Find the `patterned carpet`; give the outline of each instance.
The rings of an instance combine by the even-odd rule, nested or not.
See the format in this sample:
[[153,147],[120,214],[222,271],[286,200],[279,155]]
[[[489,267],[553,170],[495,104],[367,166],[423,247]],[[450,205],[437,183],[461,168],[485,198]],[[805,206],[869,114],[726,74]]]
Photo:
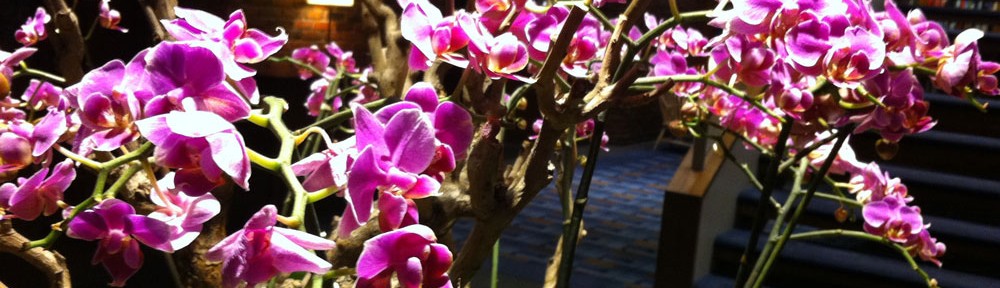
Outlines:
[[[575,258],[572,287],[653,287],[663,193],[687,149],[661,144],[659,150],[653,150],[651,142],[632,145],[611,147],[611,151],[600,154],[591,188],[590,199],[585,211],[584,218],[587,235],[582,239]],[[562,209],[554,185],[550,185],[519,215],[501,238],[500,261],[500,287],[538,287],[543,282],[546,262],[552,254],[561,231]],[[471,229],[472,220],[458,222],[454,229],[456,239],[464,239]],[[488,260],[476,278],[477,287],[488,287],[489,265]],[[578,182],[582,168],[575,173]]]

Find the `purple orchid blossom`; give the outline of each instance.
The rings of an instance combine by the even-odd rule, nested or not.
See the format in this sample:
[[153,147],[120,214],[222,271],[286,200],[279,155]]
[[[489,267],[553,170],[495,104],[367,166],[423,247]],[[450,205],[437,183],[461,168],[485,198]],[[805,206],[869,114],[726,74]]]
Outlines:
[[265,282],[280,273],[289,273],[303,271],[314,273],[325,273],[333,266],[308,250],[327,250],[335,248],[335,242],[300,231],[275,226],[278,215],[274,205],[266,205],[249,219],[242,229],[228,236],[209,250],[204,257],[211,261],[222,261],[223,287],[238,287],[242,282],[246,282],[248,287]]
[[[443,174],[454,169],[456,156],[462,157],[471,143],[472,133],[471,117],[465,110],[451,102],[439,103],[435,89],[428,83],[417,83],[406,93],[405,101],[386,106],[373,115],[361,105],[352,104],[355,117],[357,157],[351,166],[347,184],[347,199],[349,203],[338,231],[343,235],[347,235],[370,218],[374,193],[378,189],[408,199],[423,198],[437,194]],[[380,214],[381,217],[393,217],[380,220],[388,224],[385,230],[399,227],[407,214],[406,201],[394,201],[393,213]],[[379,203],[380,207],[389,207],[388,203]],[[390,200],[398,198],[385,197]]]
[[178,18],[173,20],[160,20],[164,27],[173,37],[180,41],[191,40],[201,40],[220,43],[224,48],[218,50],[218,58],[222,59],[227,75],[235,80],[242,80],[253,75],[257,72],[243,64],[257,63],[276,53],[288,40],[288,36],[282,28],[276,28],[279,34],[275,36],[270,36],[259,30],[249,28],[245,15],[242,10],[237,10],[230,15],[228,20],[224,21],[220,18],[204,11],[175,7],[174,11]]
[[985,35],[983,31],[976,29],[969,29],[964,31],[955,38],[955,43],[944,50],[944,55],[938,65],[937,71],[934,77],[934,82],[935,86],[948,94],[960,97],[966,96],[965,88],[977,81],[978,71],[980,64],[982,61],[977,41]]
[[480,15],[478,18],[489,31],[494,33],[498,31],[504,20],[513,11],[523,11],[527,2],[526,0],[476,0],[475,3],[476,10]]
[[349,204],[339,228],[341,235],[347,235],[366,221],[371,216],[372,202],[376,189],[389,189],[413,198],[423,198],[438,193],[441,184],[432,177],[419,174],[429,166],[435,155],[435,142],[432,122],[420,110],[414,109],[398,110],[389,121],[383,123],[362,106],[354,104],[354,109],[357,147],[361,150],[351,168],[348,178],[346,198]]
[[201,231],[204,223],[211,219],[221,211],[220,202],[210,193],[206,193],[200,196],[192,196],[181,190],[177,189],[174,183],[174,175],[172,171],[158,181],[157,186],[163,190],[157,191],[152,191],[150,198],[157,208],[147,216],[153,219],[160,220],[170,227],[170,245],[173,250],[178,250],[187,246],[197,238]]
[[38,7],[33,17],[29,17],[25,23],[15,33],[15,37],[18,42],[25,46],[31,46],[40,41],[46,39],[48,35],[44,24],[51,22],[51,16],[47,13],[43,7]]
[[[304,47],[293,50],[291,58],[314,68],[319,71],[325,71],[329,68],[330,58],[320,50],[317,46],[314,45],[309,47]],[[305,80],[313,76],[313,72],[309,69],[302,68],[298,68],[298,71],[300,79]]]
[[355,138],[351,137],[342,141],[335,143],[326,150],[314,154],[302,159],[291,166],[294,173],[298,176],[306,176],[302,184],[305,189],[309,191],[316,191],[329,188],[334,187],[338,190],[345,188],[348,181],[348,172],[357,154],[355,147]]
[[86,74],[80,82],[64,90],[68,97],[71,106],[76,108],[82,125],[77,136],[76,150],[81,154],[89,154],[91,150],[104,151],[111,151],[125,144],[136,140],[139,136],[138,131],[132,123],[141,117],[140,101],[135,95],[133,85],[141,82],[139,73],[134,73],[137,68],[127,69],[125,64],[117,60],[112,60],[101,67]]
[[143,215],[136,215],[133,207],[126,202],[116,199],[109,199],[102,202],[95,207],[82,212],[70,221],[67,236],[88,241],[101,240],[91,264],[101,263],[114,279],[110,286],[124,286],[126,281],[142,266],[144,256],[140,249],[139,242],[155,249],[167,252],[174,252],[169,243],[170,229],[166,223]]
[[458,11],[453,15],[444,18],[439,9],[426,0],[413,0],[411,1],[400,1],[403,11],[401,18],[401,31],[403,38],[409,41],[413,44],[410,54],[410,64],[418,69],[422,67],[429,67],[429,63],[436,60],[443,60],[448,63],[463,68],[467,66],[468,60],[456,52],[460,49],[465,47],[469,42],[469,37],[459,23],[474,18],[464,11]]
[[356,61],[353,56],[353,51],[345,51],[340,48],[335,42],[329,42],[325,47],[328,54],[336,60],[336,64],[339,68],[351,73],[357,73],[358,69],[356,65]]
[[[0,133],[0,141],[5,144],[0,146],[0,178],[5,179],[16,176],[17,172],[32,163],[34,159],[32,156],[32,145],[28,137],[24,137],[19,133],[12,131]],[[0,204],[3,204],[1,200]]]
[[5,97],[9,92],[14,68],[19,66],[21,62],[28,58],[36,52],[38,48],[28,47],[22,47],[10,53],[0,50],[0,97]]
[[754,86],[759,87],[769,84],[771,68],[776,63],[774,52],[764,46],[762,42],[757,41],[742,37],[733,37],[726,40],[724,45],[716,46],[711,52],[711,57],[715,64],[721,66],[720,70],[714,75],[724,80],[727,83],[732,83],[734,78],[739,80],[749,86]]
[[32,163],[42,163],[47,165],[51,159],[51,148],[69,128],[69,119],[64,111],[60,111],[51,106],[45,115],[33,125],[25,120],[23,114],[15,114],[13,119],[0,120],[0,141],[5,144],[0,146],[0,176],[11,176],[21,169]]
[[527,67],[528,60],[527,48],[510,32],[494,37],[478,21],[471,20],[461,23],[469,39],[469,54],[472,68],[493,79],[506,78],[533,84],[533,79],[515,74]]
[[245,190],[249,190],[250,165],[242,135],[235,128],[232,124],[216,114],[202,111],[175,112],[156,116],[135,122],[138,129],[148,140],[156,145],[154,152],[157,164],[170,168],[177,168],[174,180],[177,188],[192,196],[199,196],[226,182],[224,175],[228,176],[239,186]]
[[330,103],[326,103],[325,101],[330,82],[326,79],[317,79],[310,84],[310,94],[308,95],[304,104],[307,109],[307,114],[313,117],[318,117],[322,110],[332,111],[337,112],[343,105],[343,101],[342,97],[333,97]]
[[31,79],[28,86],[21,96],[21,100],[26,101],[29,107],[35,110],[43,110],[47,107],[53,107],[61,111],[66,109],[68,104],[68,99],[62,94],[63,89],[48,82],[41,82],[36,79]]
[[850,192],[856,195],[856,199],[860,202],[864,204],[888,198],[897,198],[908,202],[913,199],[908,194],[908,188],[903,184],[899,178],[891,178],[888,173],[883,173],[880,168],[875,162],[871,162],[858,171],[854,172],[849,182],[851,186]]
[[143,87],[145,107],[143,111],[145,117],[160,115],[174,110],[187,111],[208,111],[216,114],[231,122],[247,118],[250,112],[250,106],[240,93],[228,85],[223,62],[219,60],[215,49],[200,45],[199,42],[164,42],[139,54],[129,65],[143,66]]
[[437,239],[432,230],[425,226],[417,224],[404,227],[397,230],[381,234],[366,241],[362,252],[356,265],[359,279],[356,284],[358,288],[387,288],[391,286],[393,273],[403,287],[453,287],[447,273],[452,263],[452,255],[446,246],[436,243]]
[[937,259],[946,253],[946,245],[937,241],[937,239],[930,236],[928,229],[930,225],[926,225],[922,231],[916,236],[911,238],[907,246],[911,254],[915,254],[923,260],[931,262],[940,267],[942,266],[941,261]]
[[897,197],[889,197],[867,203],[862,210],[865,221],[864,226],[864,230],[871,234],[884,236],[890,240],[902,244],[908,242],[908,239],[919,234],[924,228],[923,220],[918,207],[914,207],[906,206],[905,200]]
[[99,11],[98,18],[99,24],[104,28],[112,30],[116,30],[123,33],[127,33],[128,29],[118,26],[121,20],[121,15],[119,11],[110,8],[110,0],[101,0],[99,7]]
[[882,30],[874,31],[858,27],[852,27],[847,29],[843,36],[832,41],[830,51],[823,60],[825,69],[824,74],[834,85],[844,88],[856,88],[864,80],[870,79],[883,72],[886,55],[886,47],[881,35],[876,34]]
[[[511,32],[527,46],[529,58],[539,61],[544,61],[547,56],[548,50],[553,40],[557,38],[563,23],[569,13],[568,8],[561,6],[552,6],[543,15],[528,11],[521,12],[511,25]],[[585,77],[590,68],[585,64],[599,54],[603,30],[599,20],[590,15],[586,15],[574,35],[568,47],[567,53],[561,64],[561,70],[575,77]]]
[[48,167],[43,168],[27,179],[23,178],[19,179],[17,188],[13,183],[6,183],[0,187],[0,199],[9,199],[0,204],[14,217],[28,221],[32,221],[41,215],[52,215],[60,210],[58,202],[63,199],[63,194],[68,187],[76,177],[76,172],[72,161],[68,159],[56,165],[51,174],[46,178],[50,171]]
[[911,68],[897,73],[886,73],[880,74],[865,82],[865,87],[870,94],[881,101],[886,107],[877,107],[868,114],[852,117],[852,120],[861,122],[854,132],[858,133],[870,129],[877,130],[886,141],[897,142],[905,135],[920,133],[928,130],[936,124],[927,113],[929,105],[927,101],[923,100],[923,91]]

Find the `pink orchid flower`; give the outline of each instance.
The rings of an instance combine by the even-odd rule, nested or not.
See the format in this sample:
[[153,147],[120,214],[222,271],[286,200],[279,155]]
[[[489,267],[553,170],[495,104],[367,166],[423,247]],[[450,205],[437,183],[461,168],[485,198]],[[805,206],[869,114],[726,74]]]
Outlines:
[[63,89],[48,82],[41,82],[36,79],[31,79],[28,86],[21,96],[21,100],[27,102],[28,106],[35,110],[43,110],[47,107],[53,107],[61,111],[66,109],[68,104],[68,99],[62,94]]
[[157,186],[163,190],[151,192],[150,200],[156,205],[156,209],[147,217],[158,220],[167,224],[170,228],[170,245],[175,251],[187,246],[197,238],[201,231],[204,223],[208,221],[221,211],[220,202],[209,192],[199,196],[192,196],[174,186],[175,172],[170,172],[157,182]]
[[0,204],[14,217],[29,221],[36,219],[40,215],[48,216],[56,213],[59,209],[58,202],[62,200],[65,191],[76,177],[76,172],[72,161],[68,159],[56,165],[51,174],[46,178],[50,171],[48,167],[43,168],[27,179],[23,178],[18,180],[19,185],[15,188],[14,183],[6,183],[0,186]]
[[278,214],[274,205],[266,205],[246,222],[244,228],[228,236],[209,250],[205,257],[211,261],[222,261],[223,287],[238,287],[243,281],[250,287],[265,282],[280,273],[289,273],[302,271],[321,274],[326,272],[333,266],[309,250],[327,250],[335,248],[336,244],[329,240],[300,231],[275,226]]
[[82,212],[70,221],[67,236],[88,241],[101,240],[91,264],[101,263],[114,279],[110,286],[124,286],[126,281],[142,266],[144,257],[139,245],[140,242],[155,249],[167,252],[173,252],[169,242],[170,230],[168,226],[161,221],[142,215],[136,215],[133,207],[121,200],[115,199],[108,199],[103,201],[95,207]]
[[251,64],[260,62],[277,52],[288,40],[288,36],[282,28],[276,28],[279,34],[275,36],[270,36],[257,29],[249,28],[245,15],[241,9],[230,14],[229,19],[225,21],[215,15],[199,10],[175,7],[174,11],[178,18],[173,20],[160,20],[166,29],[176,40],[202,40],[220,43],[224,48],[219,50],[219,56],[225,65],[226,74],[237,81],[255,75],[255,70],[241,64]]
[[51,22],[51,16],[47,14],[44,8],[38,7],[34,16],[28,18],[26,22],[15,33],[15,37],[18,42],[25,46],[29,46],[33,45],[39,41],[46,39],[48,35],[45,29],[45,24]]
[[77,135],[77,141],[76,150],[81,154],[89,154],[91,150],[104,151],[109,151],[117,149],[126,143],[134,141],[140,136],[133,123],[142,115],[140,101],[133,92],[137,90],[135,86],[142,82],[140,73],[133,73],[142,66],[129,65],[133,69],[127,69],[125,64],[118,60],[113,60],[86,74],[80,82],[65,89],[71,106],[76,108],[82,125]]
[[356,284],[358,288],[387,288],[391,286],[393,273],[403,287],[453,287],[447,273],[452,263],[452,255],[446,246],[436,243],[436,237],[431,229],[423,225],[415,224],[382,234],[368,240],[364,244],[364,249],[361,254],[356,265],[359,279]]
[[145,118],[177,110],[184,111],[207,111],[217,114],[228,121],[233,122],[247,118],[250,113],[250,106],[237,90],[228,84],[223,62],[218,57],[216,51],[197,42],[161,42],[159,45],[141,52],[128,66],[138,66],[141,72],[127,69],[125,73],[141,73],[142,81],[141,93],[145,106],[143,110]]
[[248,180],[250,176],[250,165],[243,138],[233,125],[217,114],[202,111],[173,112],[148,118],[135,122],[138,129],[148,140],[156,145],[154,155],[157,164],[170,168],[177,168],[174,180],[177,188],[192,196],[199,196],[224,183],[227,179],[222,175],[227,175],[239,186],[248,191]]
[[303,187],[309,191],[316,191],[333,187],[338,190],[345,188],[348,181],[347,175],[357,153],[355,149],[355,138],[351,137],[342,141],[335,143],[326,150],[314,154],[302,159],[291,166],[294,173],[298,176],[304,176]]
[[403,37],[413,44],[410,54],[410,65],[419,69],[429,67],[430,63],[436,60],[443,60],[448,63],[463,68],[467,66],[468,60],[456,52],[469,43],[469,38],[458,22],[467,21],[473,17],[463,11],[459,11],[454,15],[443,17],[439,9],[426,0],[400,1],[403,11],[401,18],[401,32]]
[[899,243],[906,243],[911,237],[919,234],[924,228],[923,220],[918,207],[914,207],[906,206],[905,200],[897,197],[888,197],[877,201],[873,201],[865,204],[862,210],[865,221],[864,226],[864,230],[871,234],[884,236],[893,241]]
[[[315,44],[309,47],[304,47],[293,50],[291,58],[314,68],[319,71],[324,71],[329,68],[330,58],[319,49]],[[300,79],[305,80],[313,76],[312,70],[303,68],[297,68]]]
[[101,0],[99,7],[99,12],[98,19],[99,23],[102,27],[107,29],[119,31],[123,33],[127,33],[128,29],[118,26],[121,20],[121,15],[119,11],[110,8],[110,0]]

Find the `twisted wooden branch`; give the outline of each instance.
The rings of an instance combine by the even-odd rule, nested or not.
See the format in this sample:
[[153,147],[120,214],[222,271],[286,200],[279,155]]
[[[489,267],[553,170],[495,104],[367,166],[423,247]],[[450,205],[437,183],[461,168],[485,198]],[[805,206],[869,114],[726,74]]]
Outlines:
[[46,250],[40,247],[26,250],[23,249],[30,241],[15,231],[12,226],[10,219],[5,220],[0,220],[0,253],[7,253],[15,255],[31,264],[31,265],[45,273],[50,282],[50,287],[71,287],[70,275],[65,260],[62,255],[54,251]]

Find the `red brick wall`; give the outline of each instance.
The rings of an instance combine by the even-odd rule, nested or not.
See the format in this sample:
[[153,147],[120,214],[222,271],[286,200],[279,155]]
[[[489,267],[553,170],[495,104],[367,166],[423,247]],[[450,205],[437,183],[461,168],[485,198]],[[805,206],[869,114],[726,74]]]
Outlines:
[[[361,64],[367,58],[364,37],[362,37],[360,7],[335,7],[308,5],[305,0],[224,0],[214,1],[194,0],[182,1],[178,4],[183,7],[201,9],[226,19],[228,15],[237,9],[243,9],[250,26],[271,34],[276,33],[275,27],[283,27],[289,35],[289,42],[277,55],[289,55],[293,49],[316,44],[322,47],[328,40],[335,41],[345,50],[355,51],[355,56]],[[255,65],[261,75],[277,77],[294,77],[295,71],[289,64],[266,62]],[[327,19],[333,19],[332,23]]]

